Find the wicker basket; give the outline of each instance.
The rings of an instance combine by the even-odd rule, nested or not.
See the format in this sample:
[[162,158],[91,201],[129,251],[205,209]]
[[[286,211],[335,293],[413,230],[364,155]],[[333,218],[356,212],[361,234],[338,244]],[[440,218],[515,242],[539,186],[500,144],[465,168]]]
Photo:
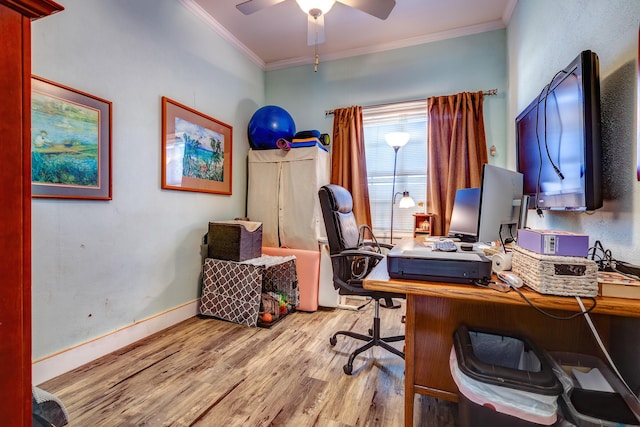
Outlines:
[[597,264],[592,260],[579,257],[543,255],[516,246],[513,250],[512,263],[512,270],[521,277],[525,285],[540,293],[567,296],[596,296],[598,292],[597,273]]

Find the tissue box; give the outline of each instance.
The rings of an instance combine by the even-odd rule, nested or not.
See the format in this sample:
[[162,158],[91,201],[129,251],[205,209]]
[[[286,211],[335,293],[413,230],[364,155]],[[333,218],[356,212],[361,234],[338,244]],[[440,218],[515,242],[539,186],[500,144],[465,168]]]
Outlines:
[[208,250],[208,258],[240,262],[261,256],[262,240],[262,224],[257,222],[233,220],[229,221],[210,222],[207,238]]
[[518,232],[517,244],[521,247],[539,254],[549,255],[587,257],[589,248],[589,236],[570,232],[554,230],[543,230],[521,229]]

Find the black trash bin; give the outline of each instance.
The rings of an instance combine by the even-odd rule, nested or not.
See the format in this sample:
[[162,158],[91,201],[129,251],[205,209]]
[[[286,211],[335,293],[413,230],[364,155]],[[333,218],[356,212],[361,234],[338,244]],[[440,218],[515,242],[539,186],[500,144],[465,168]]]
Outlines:
[[454,333],[450,367],[453,378],[459,389],[459,422],[461,427],[501,427],[511,427],[545,425],[555,425],[557,421],[557,400],[562,391],[562,387],[544,354],[529,338],[461,326]]

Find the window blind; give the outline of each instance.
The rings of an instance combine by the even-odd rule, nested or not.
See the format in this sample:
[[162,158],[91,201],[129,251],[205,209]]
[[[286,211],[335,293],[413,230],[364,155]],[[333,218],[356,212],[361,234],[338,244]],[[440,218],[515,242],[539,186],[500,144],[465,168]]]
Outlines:
[[[394,240],[413,234],[414,218],[411,214],[425,211],[426,197],[427,133],[426,100],[422,100],[369,107],[363,107],[363,120],[367,170],[373,229],[375,235],[388,241],[391,229],[391,211],[393,208],[393,230]],[[394,193],[393,186],[394,149],[386,143],[385,134],[398,131],[410,134],[409,142],[398,150],[397,159],[395,193],[408,191],[416,203],[415,208],[401,209],[398,206],[401,195],[396,196],[396,203],[392,204]]]

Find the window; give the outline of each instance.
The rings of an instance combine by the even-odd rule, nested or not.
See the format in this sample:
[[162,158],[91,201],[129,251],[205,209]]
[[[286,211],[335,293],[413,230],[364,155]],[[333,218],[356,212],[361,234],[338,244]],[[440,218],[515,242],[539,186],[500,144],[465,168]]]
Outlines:
[[[413,235],[414,218],[411,214],[425,211],[426,199],[427,133],[426,100],[398,103],[381,106],[363,108],[364,135],[373,232],[379,238],[389,240],[391,228],[391,211],[393,208],[393,233],[394,241],[400,238]],[[396,172],[395,193],[408,191],[416,203],[415,208],[401,209],[398,206],[401,194],[396,197],[396,203],[392,205],[393,189],[394,149],[386,143],[385,134],[398,131],[410,133],[409,142],[398,150]]]

